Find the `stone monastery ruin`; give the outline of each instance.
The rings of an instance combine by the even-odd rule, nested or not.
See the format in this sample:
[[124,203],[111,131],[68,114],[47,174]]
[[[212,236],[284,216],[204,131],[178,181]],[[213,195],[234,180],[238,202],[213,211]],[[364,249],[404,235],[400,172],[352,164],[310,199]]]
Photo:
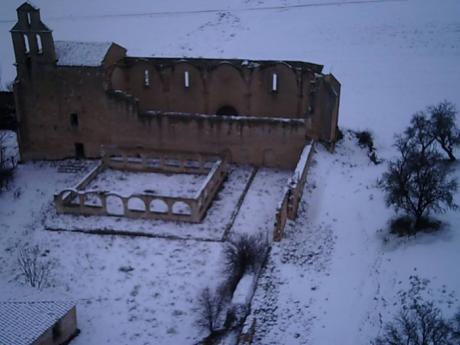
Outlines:
[[41,21],[39,10],[27,2],[17,9],[18,21],[11,30],[16,62],[17,74],[14,90],[19,129],[18,134],[22,159],[60,159],[74,157],[101,157],[101,145],[114,145],[120,147],[219,154],[226,152],[231,162],[293,169],[304,146],[312,138],[332,146],[336,139],[340,90],[340,84],[332,74],[322,74],[322,65],[296,61],[256,61],[229,59],[171,58],[133,57],[126,55],[126,49],[114,43],[53,41],[52,31]]
[[[54,41],[51,30],[41,21],[39,9],[26,2],[17,9],[18,21],[11,30],[16,60],[17,76],[14,85],[15,104],[18,121],[18,136],[22,160],[80,158],[102,158],[101,162],[74,187],[63,190],[54,197],[56,211],[60,213],[183,221],[195,223],[201,222],[227,175],[228,165],[233,163],[295,170],[290,180],[276,211],[274,238],[280,240],[287,218],[295,219],[314,142],[319,141],[333,149],[336,140],[340,91],[340,84],[332,74],[322,74],[322,65],[298,61],[257,61],[228,59],[130,57],[126,55],[126,49],[114,43]],[[146,173],[202,175],[205,180],[192,196],[165,195],[149,189],[127,195],[116,194],[113,190],[91,189],[92,183],[107,170]]]

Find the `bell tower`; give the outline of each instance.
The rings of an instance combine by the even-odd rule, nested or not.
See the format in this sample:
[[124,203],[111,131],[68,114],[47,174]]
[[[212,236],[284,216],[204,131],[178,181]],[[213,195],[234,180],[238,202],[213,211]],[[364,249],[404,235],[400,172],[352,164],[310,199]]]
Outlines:
[[39,10],[27,1],[17,8],[17,13],[18,21],[10,31],[11,32],[15,55],[18,77],[21,78],[26,73],[30,73],[30,69],[36,64],[55,64],[56,60],[56,56],[52,32],[41,20]]

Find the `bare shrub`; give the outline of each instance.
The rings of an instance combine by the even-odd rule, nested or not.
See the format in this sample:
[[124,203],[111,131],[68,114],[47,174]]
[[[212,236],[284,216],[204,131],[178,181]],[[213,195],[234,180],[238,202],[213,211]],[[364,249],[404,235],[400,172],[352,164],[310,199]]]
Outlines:
[[358,144],[362,147],[366,147],[370,149],[372,149],[374,146],[372,135],[369,130],[364,130],[366,131],[359,131],[355,133],[356,136],[358,140]]
[[431,302],[423,302],[416,301],[408,308],[401,310],[395,320],[388,323],[385,326],[383,335],[375,340],[375,345],[458,345],[459,338],[459,331],[453,320],[447,320],[443,318],[439,309]]
[[[393,320],[385,324],[383,334],[375,339],[371,343],[375,345],[458,345],[460,340],[460,309],[452,319],[447,319],[442,316],[441,311],[432,301],[425,299],[426,296],[431,294],[430,281],[427,279],[423,279],[415,275],[410,275],[409,280],[410,286],[408,290],[400,290],[398,293],[399,298],[400,310]],[[444,287],[440,291],[443,295],[438,296],[436,301],[441,305],[445,305],[450,306],[454,299],[453,292],[448,293]]]
[[26,283],[32,287],[40,289],[44,287],[48,284],[48,279],[51,271],[54,266],[54,264],[51,260],[47,259],[45,255],[41,253],[40,249],[38,245],[32,247],[24,246],[19,249],[18,257],[18,261],[19,267],[24,278]]
[[198,306],[199,312],[197,322],[198,326],[207,331],[209,335],[203,339],[199,344],[212,344],[230,329],[235,328],[235,317],[231,310],[228,310],[228,306],[231,301],[234,291],[241,277],[246,273],[257,272],[262,265],[268,252],[268,240],[261,235],[241,234],[232,238],[224,248],[224,271],[225,277],[215,290],[212,290],[208,287],[203,290],[198,299]]
[[441,229],[442,223],[438,220],[428,217],[422,217],[416,228],[413,218],[405,215],[403,215],[392,220],[390,224],[391,233],[401,236],[411,235],[419,231],[432,232],[437,231]]
[[241,234],[233,238],[232,238],[224,249],[224,253],[226,269],[232,279],[230,279],[229,284],[233,292],[238,282],[245,273],[257,272],[262,265],[267,255],[269,246],[268,241],[262,234],[255,235]]
[[208,338],[212,338],[217,334],[222,331],[223,324],[222,319],[222,315],[224,304],[224,299],[225,297],[220,290],[213,291],[207,286],[201,293],[198,298],[198,313],[197,325],[201,328],[208,332]]
[[372,134],[369,130],[366,130],[362,131],[354,132],[354,133],[358,141],[359,146],[363,148],[367,148],[368,152],[368,156],[371,161],[372,162],[376,165],[380,164],[381,160],[378,159],[375,146],[374,147],[374,142]]

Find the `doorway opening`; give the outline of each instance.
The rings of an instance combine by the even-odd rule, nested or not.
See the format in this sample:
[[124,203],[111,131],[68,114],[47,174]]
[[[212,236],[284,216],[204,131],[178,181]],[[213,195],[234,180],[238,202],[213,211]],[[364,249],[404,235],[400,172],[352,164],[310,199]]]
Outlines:
[[219,108],[216,113],[218,115],[232,115],[237,116],[239,115],[237,110],[233,107],[228,105],[226,105]]
[[81,143],[75,143],[75,158],[77,159],[81,159],[85,158],[85,152],[84,145]]

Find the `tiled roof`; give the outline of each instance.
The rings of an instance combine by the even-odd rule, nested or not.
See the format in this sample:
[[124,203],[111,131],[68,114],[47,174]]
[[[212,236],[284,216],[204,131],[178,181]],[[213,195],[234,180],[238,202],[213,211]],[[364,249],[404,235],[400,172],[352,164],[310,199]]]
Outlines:
[[76,305],[72,302],[68,301],[61,302],[51,301],[39,301],[35,302],[0,302],[0,345],[29,345],[64,316]]
[[55,48],[57,61],[57,65],[66,66],[101,66],[106,55],[113,42],[86,42],[64,41],[55,41]]

